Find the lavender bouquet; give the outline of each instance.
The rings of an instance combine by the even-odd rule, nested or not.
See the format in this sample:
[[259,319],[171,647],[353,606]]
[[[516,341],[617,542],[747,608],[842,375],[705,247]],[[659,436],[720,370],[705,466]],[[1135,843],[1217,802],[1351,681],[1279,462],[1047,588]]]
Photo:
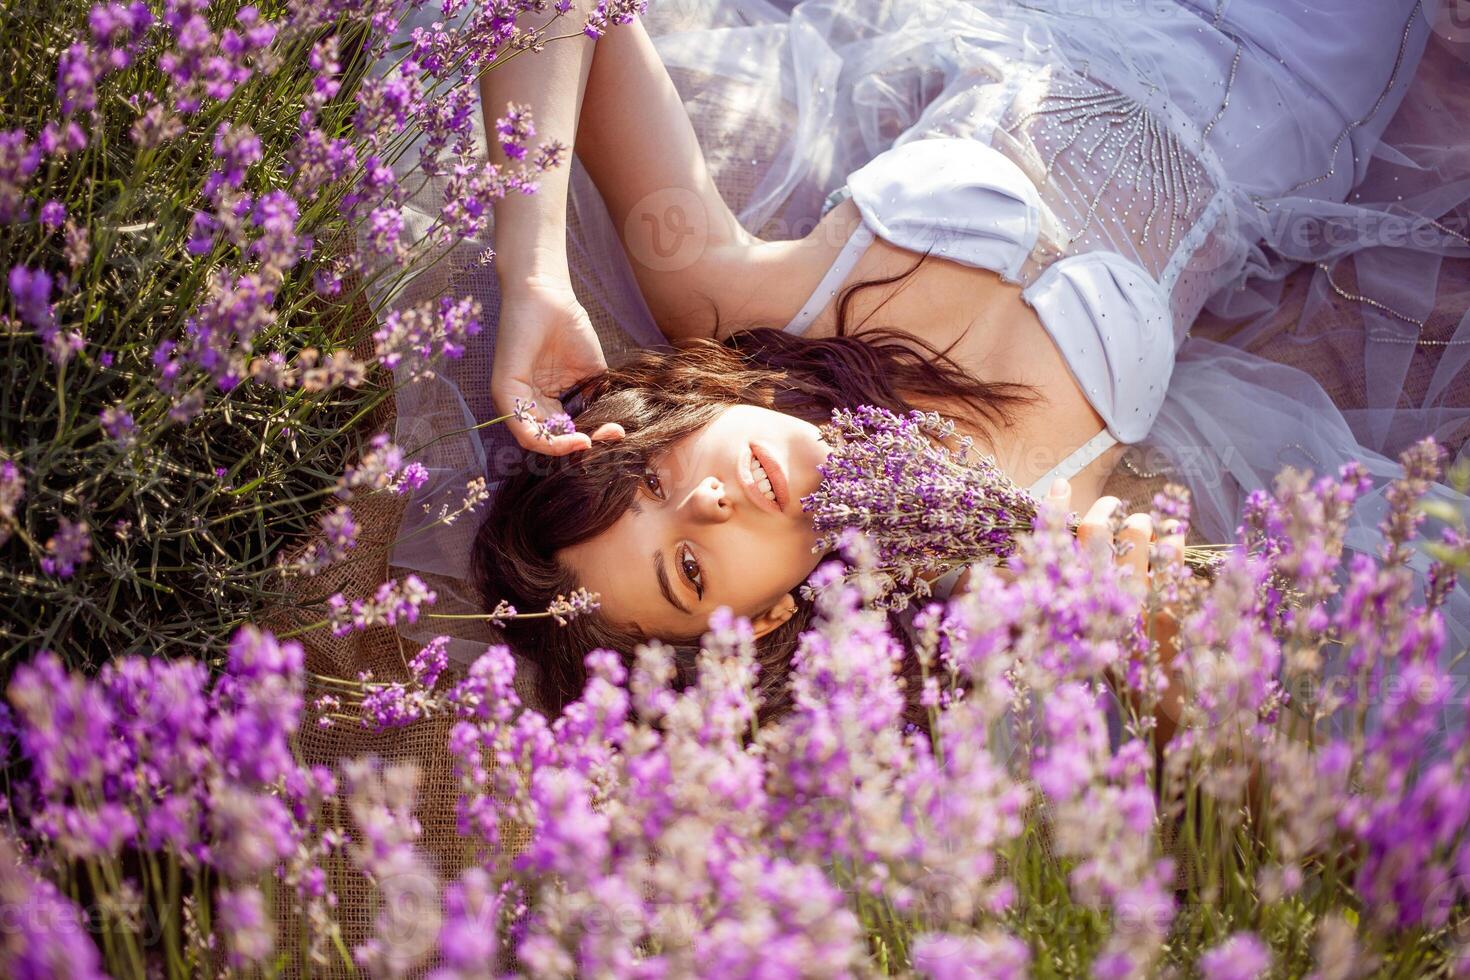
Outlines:
[[[954,423],[938,414],[915,411],[903,416],[875,406],[836,410],[822,434],[833,450],[820,470],[824,481],[816,492],[801,499],[820,535],[818,547],[829,551],[849,545],[853,531],[865,536],[873,552],[867,574],[876,576],[880,603],[896,609],[930,592],[924,576],[944,573],[962,565],[1000,562],[1015,553],[1017,535],[1031,532],[1038,514],[1038,500],[1007,477],[991,458],[975,451],[970,437],[957,437]],[[1198,574],[1209,575],[1219,557],[1208,549],[1187,548],[1184,561]]]

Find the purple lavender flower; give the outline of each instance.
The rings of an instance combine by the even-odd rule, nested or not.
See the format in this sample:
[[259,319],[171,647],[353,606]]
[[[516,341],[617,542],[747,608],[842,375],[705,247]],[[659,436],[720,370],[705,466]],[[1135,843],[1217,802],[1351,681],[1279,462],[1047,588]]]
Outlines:
[[522,160],[526,154],[526,144],[534,137],[536,132],[529,106],[511,103],[506,106],[506,114],[496,120],[496,131],[502,150],[509,159]]
[[514,687],[515,661],[508,647],[501,645],[492,645],[470,665],[465,677],[450,693],[449,700],[461,717],[500,724],[508,723],[521,703]]
[[519,421],[534,427],[536,437],[549,442],[556,436],[571,434],[576,431],[575,423],[571,416],[563,412],[550,413],[544,421],[536,415],[534,405],[526,400],[516,397],[511,415]]
[[72,577],[78,567],[90,561],[92,541],[89,526],[85,521],[72,521],[64,517],[59,519],[57,532],[45,542],[46,556],[41,559],[40,566],[45,573],[63,579]]
[[[970,438],[960,439],[956,451],[942,444],[955,439],[955,424],[935,413],[912,412],[904,417],[869,405],[852,410],[837,409],[822,434],[832,450],[819,469],[823,479],[817,491],[801,500],[819,535],[818,548],[832,551],[850,544],[853,531],[866,536],[875,550],[875,566],[868,574],[879,576],[885,608],[901,608],[915,597],[929,594],[924,576],[977,562],[1001,562],[1015,552],[1017,537],[1034,529],[1038,516],[1038,502],[1001,472],[993,459],[973,452]],[[1207,576],[1214,561],[1186,553],[1185,562]]]
[[489,875],[482,868],[470,868],[463,873],[460,880],[449,884],[444,891],[444,916],[438,940],[442,966],[428,975],[428,980],[467,980],[482,973],[485,964],[496,961],[499,946],[498,935],[506,887],[496,888]]
[[40,144],[31,142],[22,128],[0,131],[0,225],[25,220],[30,204],[25,194],[25,187],[39,166],[44,150]]
[[569,769],[547,767],[533,772],[530,785],[530,802],[536,817],[537,832],[533,835],[530,845],[517,859],[517,868],[541,875],[561,875],[576,883],[583,882],[604,872],[610,853],[608,838],[610,823],[607,814],[599,812],[593,805],[594,789],[584,776]]
[[367,450],[358,462],[347,467],[338,482],[337,495],[345,498],[360,490],[396,489],[400,483],[401,475],[405,467],[403,453],[392,441],[388,433],[379,433],[372,437]]
[[[130,838],[136,827],[129,812],[118,805],[116,794],[130,761],[115,736],[116,714],[102,688],[65,671],[55,654],[45,652],[17,668],[7,693],[20,722],[19,745],[31,766],[32,778],[42,803],[36,819],[55,843],[74,858],[113,854]],[[88,799],[99,801],[91,807],[78,806],[72,801]]]
[[212,788],[210,795],[209,828],[212,844],[207,853],[210,864],[226,877],[241,881],[253,879],[271,870],[292,853],[296,845],[290,813],[285,803],[277,796],[245,790],[236,785],[226,783]]
[[419,822],[413,813],[419,770],[411,765],[380,767],[374,758],[352,760],[343,766],[350,814],[357,830],[351,856],[378,889],[380,901],[372,938],[352,951],[356,962],[376,975],[405,976],[430,955],[442,921],[438,878],[414,845],[420,833]]
[[1201,956],[1200,969],[1205,980],[1257,980],[1269,970],[1271,965],[1270,951],[1257,936],[1249,932],[1237,932]]
[[1013,553],[1016,534],[1030,530],[1036,511],[1035,500],[1009,480],[989,457],[970,458],[967,440],[958,454],[930,441],[951,438],[954,426],[937,415],[914,412],[904,417],[869,405],[853,410],[837,409],[823,434],[832,451],[819,469],[824,480],[816,492],[802,500],[802,507],[812,514],[821,549],[832,550],[848,529],[859,529],[871,539],[877,551],[877,570],[891,578],[898,605],[924,589],[922,574],[988,558],[1003,559]]
[[401,469],[391,488],[395,493],[402,495],[412,490],[418,490],[425,486],[429,479],[429,472],[425,465],[419,462],[410,462]]
[[109,406],[102,409],[98,416],[104,433],[120,448],[125,449],[131,446],[136,441],[137,429],[132,414],[120,406]]
[[420,606],[434,603],[436,596],[416,575],[409,575],[402,582],[391,580],[381,584],[372,598],[355,600],[349,603],[339,592],[327,600],[329,612],[328,624],[335,635],[339,636],[381,625],[395,626],[400,620],[411,623],[417,621]]
[[0,943],[0,972],[17,980],[28,978],[66,977],[78,980],[101,980],[107,976],[101,967],[98,952],[77,908],[49,881],[37,875],[20,859],[8,835],[0,836],[0,904],[10,911],[12,921]]
[[914,939],[911,957],[917,975],[935,980],[1019,980],[1026,976],[1030,960],[1030,951],[1025,943],[1013,937],[1001,934],[974,936],[938,933],[929,933]]
[[350,505],[342,504],[323,514],[319,522],[320,535],[298,559],[284,566],[284,570],[289,574],[315,575],[337,562],[345,560],[356,546],[358,530]]
[[623,25],[631,23],[636,16],[646,12],[647,0],[598,0],[596,5],[586,18],[583,31],[586,36],[595,39],[604,35],[612,25]]
[[445,636],[438,636],[427,642],[409,662],[410,671],[417,683],[427,690],[432,690],[436,685],[439,678],[448,665],[447,647],[451,637]]
[[41,208],[38,216],[41,225],[49,230],[55,231],[63,226],[67,216],[66,209],[63,203],[53,199],[47,201]]
[[261,195],[256,201],[250,222],[262,232],[249,246],[248,254],[263,266],[281,275],[311,253],[311,241],[296,234],[296,226],[300,218],[300,209],[296,199],[283,190],[274,190]]
[[236,888],[221,889],[217,898],[219,925],[229,951],[229,961],[232,966],[239,968],[261,963],[274,949],[274,923],[266,911],[264,895],[255,886],[244,886]]
[[181,135],[184,130],[184,124],[178,115],[170,111],[163,104],[154,102],[135,119],[129,130],[129,137],[140,150],[153,149]]
[[63,114],[70,116],[77,113],[88,114],[96,107],[96,75],[92,62],[91,53],[85,44],[75,43],[63,50],[58,64],[57,77],[57,95]]
[[304,700],[303,651],[299,643],[278,641],[271,633],[252,627],[242,627],[230,641],[226,673],[213,690],[219,718],[211,728],[211,750],[219,766],[231,779],[250,787],[269,784],[294,767],[290,743],[299,723]]
[[584,588],[578,588],[568,596],[559,595],[548,605],[547,612],[558,625],[565,625],[573,618],[596,611],[599,607],[599,600],[597,595]]
[[391,311],[374,335],[376,353],[384,366],[396,371],[401,368],[411,378],[415,380],[434,377],[434,365],[442,358],[456,359],[462,356],[468,339],[479,333],[481,310],[478,300],[468,297],[455,300],[443,296],[436,310],[433,304],[426,303],[403,310]]
[[315,127],[304,131],[288,155],[288,173],[293,177],[292,190],[299,199],[307,199],[321,187],[331,182],[345,178],[358,167],[357,150],[347,138],[330,138],[320,129]]
[[427,693],[421,689],[410,689],[399,683],[390,683],[371,688],[362,698],[361,711],[363,726],[379,732],[409,725],[427,716],[428,700]]
[[20,468],[11,460],[0,454],[0,544],[4,544],[11,535],[13,527],[17,520],[19,506],[25,495],[26,482]]
[[191,219],[189,234],[185,247],[189,254],[197,256],[206,255],[212,251],[218,239],[219,222],[211,215],[204,212],[195,212]]
[[12,304],[22,320],[33,328],[45,340],[54,335],[57,329],[55,314],[51,299],[53,285],[51,275],[42,269],[31,269],[22,265],[15,265],[9,270],[8,281]]
[[248,374],[247,359],[254,336],[274,324],[276,316],[273,306],[278,275],[269,269],[237,275],[221,270],[211,275],[205,298],[184,324],[190,341],[187,351],[189,360],[209,374],[223,390],[231,389]]
[[216,36],[204,15],[204,7],[190,2],[176,2],[169,5],[163,20],[174,36],[175,46],[158,57],[158,68],[169,76],[175,109],[186,114],[198,113],[205,98],[225,100],[253,74],[252,61],[272,43],[277,28],[272,24],[259,22],[259,12],[252,6],[241,7],[234,16],[242,31],[229,28]]
[[1109,754],[1106,720],[1098,702],[1098,693],[1081,684],[1067,683],[1050,692],[1044,712],[1047,743],[1032,768],[1039,787],[1052,799],[1058,802],[1071,801],[1081,794],[1093,780]]
[[345,505],[340,505],[322,517],[321,528],[326,546],[329,550],[331,561],[340,560],[355,546],[358,530],[352,515],[351,509]]
[[37,145],[46,156],[63,157],[68,154],[79,152],[88,145],[88,139],[85,133],[76,122],[70,121],[61,126],[54,122],[49,122],[43,127]]
[[388,75],[365,79],[357,93],[358,109],[353,118],[353,124],[357,132],[388,135],[402,131],[423,104],[422,87],[418,78],[419,66],[412,58],[406,58]]
[[514,173],[503,172],[498,166],[487,161],[461,160],[452,167],[446,184],[444,210],[435,240],[441,244],[448,244],[457,237],[484,237],[491,214],[491,202],[514,189],[526,189]]

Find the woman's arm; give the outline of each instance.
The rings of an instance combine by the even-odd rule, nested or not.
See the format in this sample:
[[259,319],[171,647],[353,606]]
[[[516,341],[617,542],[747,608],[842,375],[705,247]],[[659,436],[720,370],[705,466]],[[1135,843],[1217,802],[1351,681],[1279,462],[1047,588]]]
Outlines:
[[[545,30],[546,46],[540,51],[519,51],[481,77],[482,108],[491,161],[506,167],[514,162],[508,159],[496,137],[495,124],[511,102],[532,108],[539,141],[557,140],[569,148],[573,146],[593,55],[594,41],[580,32],[587,0],[579,0],[567,14],[558,16],[549,8],[543,12],[530,11],[518,16],[517,25],[527,30]],[[540,176],[538,193],[530,195],[512,194],[495,203],[496,266],[503,289],[539,277],[567,278],[566,209],[570,178],[569,167],[563,166],[547,170]]]
[[[606,368],[600,343],[571,286],[566,247],[566,212],[570,167],[562,166],[544,171],[535,195],[512,194],[494,203],[496,262],[502,297],[491,391],[498,412],[509,413],[517,399],[535,403],[543,416],[562,410],[556,396],[579,380]],[[544,28],[551,41],[540,51],[520,52],[481,77],[482,107],[490,159],[503,165],[508,162],[496,136],[496,123],[511,102],[532,106],[540,141],[556,140],[570,147],[575,136],[592,57],[593,41],[581,33],[587,0],[578,0],[568,13],[557,18],[553,11],[523,13],[519,25],[528,29]],[[539,439],[530,426],[514,418],[508,424],[517,441],[526,448],[559,456],[591,445],[585,433]]]
[[[520,54],[482,79],[482,101],[492,161],[505,159],[492,133],[508,101],[532,105],[540,139],[556,139],[572,147],[606,201],[643,295],[661,328],[672,339],[713,335],[718,321],[784,323],[800,307],[831,258],[819,249],[792,249],[796,243],[759,241],[743,229],[715,186],[682,101],[641,23],[615,27],[596,42],[569,35],[582,23],[583,12],[575,8],[546,31],[554,40],[540,52]],[[566,208],[569,172],[564,167],[546,172],[537,195],[502,199],[495,205],[497,262],[503,297],[491,394],[499,411],[507,412],[516,397],[534,400],[544,413],[561,409],[555,395],[606,366],[594,332],[571,288],[566,249]],[[559,455],[589,445],[586,435],[562,436],[550,443],[536,440],[530,427],[516,423],[511,428],[523,447]]]
[[577,139],[577,156],[598,187],[621,238],[642,293],[660,326],[671,337],[712,335],[715,322],[709,303],[722,306],[720,292],[756,240],[741,226],[716,187],[681,98],[641,22],[636,21],[601,38],[593,58]]

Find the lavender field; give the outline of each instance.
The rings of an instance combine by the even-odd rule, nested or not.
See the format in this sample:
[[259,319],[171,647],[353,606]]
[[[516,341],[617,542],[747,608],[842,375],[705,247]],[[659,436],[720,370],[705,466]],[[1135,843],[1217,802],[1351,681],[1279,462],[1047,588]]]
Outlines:
[[[1248,499],[1234,541],[1186,546],[1191,501],[1173,484],[1135,505],[1171,534],[1151,583],[1121,572],[1115,550],[1079,546],[1076,519],[1007,486],[990,463],[936,450],[922,433],[938,421],[861,412],[834,420],[852,449],[834,458],[812,508],[833,552],[808,583],[816,606],[772,716],[750,622],[717,614],[687,672],[665,644],[588,655],[586,691],[560,713],[530,703],[514,651],[494,643],[468,666],[447,656],[448,636],[418,646],[392,628],[437,620],[435,586],[406,574],[354,594],[332,574],[382,561],[383,531],[361,515],[422,487],[427,468],[391,438],[395,388],[459,357],[486,317],[477,303],[445,299],[377,316],[376,292],[486,231],[494,202],[569,164],[566,146],[537,138],[535,105],[487,109],[509,164],[489,163],[473,140],[477,75],[568,37],[619,31],[639,5],[608,0],[530,31],[517,18],[546,2],[498,0],[477,5],[467,24],[388,45],[413,0],[139,0],[105,3],[6,1],[0,24],[12,62],[0,87],[0,680],[5,791],[0,836],[0,977],[31,978],[244,976],[535,977],[1321,978],[1470,977],[1470,744],[1463,665],[1442,609],[1470,565],[1468,517],[1429,493],[1436,482],[1470,491],[1470,471],[1428,439],[1403,454],[1370,547],[1345,547],[1349,514],[1376,486],[1362,467],[1315,474],[1290,469]],[[340,731],[400,739],[431,731],[452,798],[423,794],[424,766],[386,753],[305,754]],[[409,234],[393,163],[408,151],[448,186],[450,204],[426,237]],[[312,644],[384,635],[401,672],[326,671]],[[929,603],[916,571],[980,556],[963,594]],[[480,619],[577,618],[598,604],[581,591],[539,610],[496,609]],[[437,522],[466,521],[490,492],[478,481]],[[575,427],[561,416],[540,422],[549,436]]]

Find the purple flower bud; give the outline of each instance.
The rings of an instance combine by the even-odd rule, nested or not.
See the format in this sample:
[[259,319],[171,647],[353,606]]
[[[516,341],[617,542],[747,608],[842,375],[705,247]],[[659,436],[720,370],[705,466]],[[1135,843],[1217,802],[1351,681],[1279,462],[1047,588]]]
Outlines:
[[47,574],[63,579],[72,577],[77,568],[90,560],[92,542],[89,527],[85,521],[73,522],[64,517],[59,519],[58,531],[45,543],[46,556],[40,562],[42,570]]
[[1200,959],[1200,971],[1205,980],[1256,980],[1267,973],[1271,966],[1270,951],[1257,936],[1249,932],[1239,932],[1231,935],[1222,943],[1205,953]]

